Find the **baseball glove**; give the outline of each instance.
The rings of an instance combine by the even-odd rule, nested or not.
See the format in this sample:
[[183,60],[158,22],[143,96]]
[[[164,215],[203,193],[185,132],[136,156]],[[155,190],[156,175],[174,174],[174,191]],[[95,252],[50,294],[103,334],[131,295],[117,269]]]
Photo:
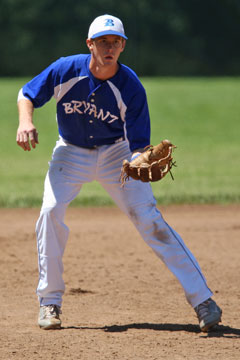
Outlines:
[[162,140],[161,143],[155,146],[151,145],[147,146],[141,154],[130,162],[128,160],[124,160],[122,166],[120,179],[121,181],[121,186],[123,186],[126,181],[130,177],[136,180],[140,180],[143,182],[153,182],[161,180],[169,171],[172,177],[171,170],[172,166],[175,166],[175,164],[172,160],[172,150],[177,147],[168,140]]

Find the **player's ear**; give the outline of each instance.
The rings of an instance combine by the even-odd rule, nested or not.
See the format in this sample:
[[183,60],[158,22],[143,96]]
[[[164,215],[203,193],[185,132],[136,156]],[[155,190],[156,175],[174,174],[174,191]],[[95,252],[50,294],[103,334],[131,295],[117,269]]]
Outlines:
[[92,51],[93,47],[93,43],[92,39],[86,39],[86,43],[88,48],[89,48],[90,52]]
[[123,52],[125,48],[126,42],[126,41],[124,38],[122,41],[122,45],[121,52]]

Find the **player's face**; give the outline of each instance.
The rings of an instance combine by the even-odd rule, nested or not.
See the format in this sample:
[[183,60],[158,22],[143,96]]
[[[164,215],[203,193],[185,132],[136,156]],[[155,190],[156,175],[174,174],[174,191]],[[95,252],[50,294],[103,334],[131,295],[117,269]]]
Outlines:
[[121,53],[124,49],[126,41],[121,37],[120,36],[112,35],[105,35],[107,36],[102,36],[95,39],[87,39],[87,45],[93,57],[99,64],[100,65],[114,65],[117,61]]

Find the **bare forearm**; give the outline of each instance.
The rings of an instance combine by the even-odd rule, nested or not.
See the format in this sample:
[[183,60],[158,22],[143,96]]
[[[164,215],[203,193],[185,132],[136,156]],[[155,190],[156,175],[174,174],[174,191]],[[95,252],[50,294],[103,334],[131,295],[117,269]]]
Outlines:
[[33,124],[33,115],[34,107],[31,101],[26,99],[21,99],[20,101],[19,99],[17,106],[18,104],[19,121],[19,125],[28,124]]

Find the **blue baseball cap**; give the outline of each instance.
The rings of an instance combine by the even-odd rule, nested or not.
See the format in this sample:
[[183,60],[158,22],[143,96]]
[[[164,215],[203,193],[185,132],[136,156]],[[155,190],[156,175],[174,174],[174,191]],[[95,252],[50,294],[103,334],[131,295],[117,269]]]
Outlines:
[[94,39],[101,36],[108,35],[115,35],[123,37],[124,39],[128,39],[125,34],[124,29],[122,22],[119,18],[115,17],[114,16],[105,14],[96,18],[95,19],[91,24],[89,28],[88,37],[90,39]]

